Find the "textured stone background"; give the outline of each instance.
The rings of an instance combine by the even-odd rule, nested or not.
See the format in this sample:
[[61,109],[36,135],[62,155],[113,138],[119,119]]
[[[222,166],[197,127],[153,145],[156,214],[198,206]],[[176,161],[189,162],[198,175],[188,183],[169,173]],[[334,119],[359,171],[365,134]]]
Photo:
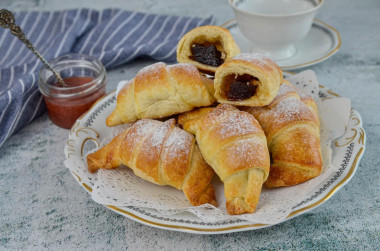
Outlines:
[[[163,230],[146,226],[123,217],[92,201],[89,195],[78,185],[69,172],[63,165],[63,148],[69,131],[55,127],[45,114],[8,140],[0,150],[0,250],[34,249],[65,250],[81,249],[102,250],[116,249],[147,250],[176,250],[180,247],[187,250],[239,249],[304,250],[338,249],[357,250],[375,250],[380,248],[380,160],[379,156],[380,140],[380,0],[359,1],[351,0],[339,1],[325,0],[325,4],[320,10],[317,17],[338,29],[342,38],[342,45],[340,51],[328,60],[310,68],[314,70],[322,83],[343,96],[351,98],[353,107],[362,115],[367,136],[366,151],[352,180],[326,203],[308,213],[278,225],[260,230],[220,235],[196,235]],[[212,14],[216,17],[216,24],[221,24],[233,17],[233,13],[226,0],[200,0],[184,1],[144,0],[136,1],[114,0],[103,1],[53,0],[35,0],[25,1],[0,0],[0,8],[9,8],[13,10],[45,10],[82,7],[91,7],[95,8],[116,7],[154,13],[160,13],[206,17]],[[133,77],[140,68],[153,62],[146,60],[139,60],[108,72],[109,80],[108,90],[113,90],[119,80]]]

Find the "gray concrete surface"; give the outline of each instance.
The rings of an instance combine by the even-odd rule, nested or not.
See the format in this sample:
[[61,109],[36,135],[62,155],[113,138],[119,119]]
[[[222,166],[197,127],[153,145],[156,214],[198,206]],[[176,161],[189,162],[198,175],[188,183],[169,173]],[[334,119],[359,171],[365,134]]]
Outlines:
[[[69,131],[54,126],[45,114],[18,133],[11,137],[0,150],[0,250],[179,250],[378,250],[380,246],[380,159],[379,155],[380,141],[380,0],[357,1],[353,0],[325,0],[325,4],[320,10],[317,17],[338,29],[342,38],[342,45],[339,52],[323,63],[310,67],[319,77],[320,82],[345,97],[351,98],[353,107],[362,115],[367,136],[366,150],[355,176],[350,182],[327,202],[310,212],[278,225],[259,230],[219,235],[196,235],[163,230],[146,226],[123,217],[92,201],[88,193],[79,186],[63,164],[64,159],[63,148]],[[134,1],[112,0],[105,1],[99,0],[87,1],[69,0],[35,0],[25,1],[0,0],[0,8],[9,8],[15,10],[45,10],[84,7],[85,6],[100,9],[107,7],[118,7],[126,9],[134,9],[146,12],[207,17],[212,14],[216,17],[216,24],[221,24],[233,17],[233,13],[226,0],[201,0],[183,1],[146,0]],[[133,77],[140,68],[153,62],[149,60],[138,60],[108,72],[109,80],[108,91],[114,89],[118,80]]]

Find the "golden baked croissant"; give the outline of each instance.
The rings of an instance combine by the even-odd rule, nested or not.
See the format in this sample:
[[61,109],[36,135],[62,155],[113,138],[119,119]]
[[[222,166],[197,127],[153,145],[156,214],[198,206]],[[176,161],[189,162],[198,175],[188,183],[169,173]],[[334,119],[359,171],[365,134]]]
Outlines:
[[227,213],[232,214],[253,213],[258,203],[263,183],[267,178],[269,173],[270,159],[265,135],[255,118],[248,113],[239,110],[231,105],[226,104],[222,104],[213,109],[205,108],[201,108],[202,111],[192,111],[179,116],[178,122],[185,128],[196,132],[196,138],[203,156],[208,164],[213,168],[224,184]]
[[117,97],[117,104],[115,110],[110,114],[106,120],[107,126],[115,126],[123,123],[132,122],[142,118],[163,118],[175,114],[191,110],[195,107],[210,106],[215,100],[213,97],[213,81],[205,77],[200,75],[196,67],[190,64],[179,64],[168,66],[161,62],[146,67],[140,70],[133,80],[129,81],[120,91]]
[[243,53],[234,57],[226,62],[218,68],[215,74],[214,86],[215,90],[215,97],[219,103],[226,103],[234,105],[247,106],[261,106],[268,105],[276,96],[283,79],[282,70],[277,64],[262,54],[252,53]]
[[[316,104],[313,98],[302,90],[298,88],[294,88],[297,90],[297,93],[300,97],[301,101],[307,105],[309,109],[313,112],[318,121],[318,125],[319,124],[319,120],[318,109]],[[283,81],[287,84],[289,84],[291,83],[285,80]]]
[[240,49],[227,29],[217,26],[202,26],[194,29],[185,34],[179,42],[177,46],[177,62],[194,64],[199,70],[213,75],[218,67],[220,65],[234,56],[240,53]]
[[109,143],[94,153],[87,155],[88,170],[92,173],[101,168],[108,169],[113,169],[118,167],[123,164],[131,168],[136,175],[146,180],[159,185],[168,185],[183,191],[190,203],[195,206],[207,203],[217,206],[214,188],[210,182],[214,174],[213,170],[204,160],[193,136],[189,133],[175,126],[175,120],[171,119],[163,122],[147,119],[143,119],[138,121],[117,136]]
[[304,98],[310,106],[301,101],[296,88],[286,81],[281,86],[277,96],[270,105],[263,107],[244,107],[242,110],[249,112],[258,120],[264,131],[267,137],[268,147],[271,154],[272,162],[268,179],[265,183],[265,187],[278,187],[295,185],[306,181],[319,175],[322,168],[322,162],[319,133],[319,122],[317,113],[315,113],[316,106],[314,102],[305,96]]

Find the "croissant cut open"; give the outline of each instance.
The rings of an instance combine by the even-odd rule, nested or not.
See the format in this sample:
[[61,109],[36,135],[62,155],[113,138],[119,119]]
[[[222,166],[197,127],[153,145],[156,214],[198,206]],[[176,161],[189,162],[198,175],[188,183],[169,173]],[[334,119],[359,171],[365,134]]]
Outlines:
[[196,66],[200,71],[214,75],[216,70],[221,64],[240,53],[240,49],[227,29],[217,26],[208,25],[195,28],[184,35],[179,42],[177,46],[177,61],[183,63],[190,63]]
[[107,126],[114,126],[125,123],[132,122],[144,118],[161,118],[190,110],[196,107],[208,106],[214,103],[213,92],[213,81],[203,76],[201,76],[196,67],[190,64],[177,64],[168,66],[164,63],[160,62],[141,69],[133,79],[125,84],[117,95],[117,102],[115,110],[107,117],[106,122]]
[[270,104],[275,97],[283,80],[282,70],[277,64],[263,54],[253,53],[242,53],[232,58],[220,66],[215,73],[214,87],[215,91],[214,95],[219,103],[225,103],[235,105],[256,107],[254,106],[264,106]]
[[268,147],[271,154],[272,162],[268,179],[265,183],[265,187],[278,187],[295,185],[306,181],[319,175],[322,168],[322,158],[320,144],[319,127],[319,123],[317,107],[313,99],[293,86],[289,82],[284,81],[277,95],[270,105],[263,107],[244,107],[242,109],[252,114],[260,123],[267,137]]
[[111,142],[104,146],[94,153],[87,155],[88,170],[93,173],[101,168],[106,169],[113,169],[118,167],[123,164],[132,169],[136,175],[146,180],[159,185],[168,185],[183,191],[190,203],[195,206],[207,203],[217,206],[214,188],[210,182],[214,174],[213,169],[207,164],[203,158],[193,135],[175,126],[175,120],[171,119],[164,122],[148,119],[143,119],[138,121],[114,138]]
[[248,113],[239,110],[231,105],[226,104],[222,104],[214,108],[203,108],[180,115],[178,120],[179,124],[182,124],[184,129],[195,133],[201,151],[206,161],[215,171],[224,184],[227,213],[232,214],[253,213],[257,206],[259,199],[263,183],[267,178],[269,173],[270,159],[265,134],[254,117]]

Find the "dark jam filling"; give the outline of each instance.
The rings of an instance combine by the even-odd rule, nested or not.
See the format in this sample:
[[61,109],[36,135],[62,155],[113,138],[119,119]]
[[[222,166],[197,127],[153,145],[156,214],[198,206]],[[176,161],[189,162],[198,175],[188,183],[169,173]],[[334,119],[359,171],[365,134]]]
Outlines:
[[240,75],[233,79],[230,85],[229,91],[227,93],[227,99],[231,101],[245,100],[255,95],[257,89],[257,85],[256,85],[252,82],[258,81],[258,78],[252,76],[247,74],[243,74],[245,75]]
[[206,45],[200,44],[193,44],[191,47],[191,51],[193,55],[192,59],[196,61],[207,65],[214,66],[219,66],[225,62],[222,58],[222,53],[218,50],[217,49],[215,45],[211,44],[210,45],[204,44]]

